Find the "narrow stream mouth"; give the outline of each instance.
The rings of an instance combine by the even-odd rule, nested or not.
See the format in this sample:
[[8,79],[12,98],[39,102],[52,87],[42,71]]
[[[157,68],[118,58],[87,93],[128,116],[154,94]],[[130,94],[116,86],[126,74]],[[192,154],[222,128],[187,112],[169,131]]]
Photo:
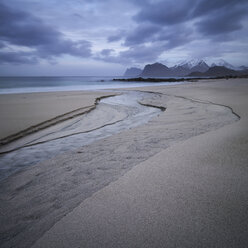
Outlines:
[[18,144],[13,151],[0,155],[0,180],[2,180],[20,169],[54,157],[64,152],[75,150],[81,147],[120,132],[127,129],[133,128],[146,123],[152,118],[158,115],[162,110],[152,106],[144,106],[139,103],[143,98],[151,96],[152,93],[147,93],[132,91],[129,92],[124,92],[120,95],[102,99],[94,110],[88,113],[63,122],[28,136],[18,141]]

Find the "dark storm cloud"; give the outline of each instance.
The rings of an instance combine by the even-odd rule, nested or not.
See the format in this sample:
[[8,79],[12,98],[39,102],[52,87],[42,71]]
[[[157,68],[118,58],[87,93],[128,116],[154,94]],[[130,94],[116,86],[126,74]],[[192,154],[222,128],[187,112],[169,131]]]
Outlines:
[[241,8],[234,8],[221,12],[216,12],[211,15],[211,18],[208,16],[202,19],[198,22],[196,24],[197,28],[199,32],[204,34],[205,35],[221,35],[226,33],[230,33],[237,30],[242,29],[242,22],[243,18],[247,15],[247,9]]
[[157,34],[161,29],[159,26],[148,24],[142,24],[135,29],[130,32],[129,33],[126,38],[125,41],[125,45],[128,46],[136,44],[140,44],[144,43],[148,41],[148,42],[152,40],[153,35]]
[[[16,55],[12,52],[6,52],[1,58],[1,62],[5,61],[7,63],[11,62],[22,63],[32,61],[37,61],[28,57],[33,56],[44,58],[50,58],[61,55],[66,54],[83,57],[89,57],[91,54],[91,44],[87,41],[83,41],[85,40],[75,42],[64,38],[63,34],[58,31],[52,27],[45,24],[43,22],[41,19],[35,17],[27,12],[15,10],[7,6],[0,3],[0,39],[5,42],[5,46],[12,45],[22,46],[34,49],[33,53],[21,53],[17,51]],[[18,58],[20,55],[20,59]]]
[[[53,61],[62,55],[67,54],[83,58],[91,58],[115,63],[126,64],[133,62],[150,62],[160,58],[161,54],[165,55],[176,48],[190,55],[192,48],[197,55],[202,49],[201,45],[194,48],[194,44],[205,44],[204,49],[211,52],[209,48],[219,44],[218,49],[224,52],[221,43],[231,41],[235,50],[235,42],[246,39],[247,25],[248,0],[182,0],[178,1],[172,0],[105,0],[73,0],[69,1],[61,0],[41,1],[19,0],[0,0],[4,5],[0,3],[0,36],[1,62],[12,63],[35,63],[42,59]],[[66,34],[77,39],[82,36],[81,41],[66,37]]]
[[124,45],[127,46],[135,47],[135,46],[144,44],[145,43],[154,43],[159,42],[163,49],[165,48],[170,49],[181,45],[191,40],[192,29],[187,27],[178,26],[168,27],[162,27],[149,24],[142,24],[142,25],[138,27],[128,34],[128,35],[125,39]]
[[4,48],[5,47],[5,43],[0,41],[0,48]]
[[246,4],[247,4],[247,0],[217,0],[213,1],[203,0],[199,0],[197,3],[195,8],[193,12],[192,11],[192,16],[197,17],[197,16],[201,16],[207,14],[211,14],[209,13],[218,11],[217,12],[229,9],[232,9],[238,6],[242,6]]
[[145,4],[141,5],[141,10],[132,18],[138,23],[147,22],[152,23],[163,26],[166,25],[183,24],[188,21],[194,20],[196,18],[201,18],[203,17],[211,19],[213,13],[221,15],[227,11],[234,12],[238,9],[242,9],[247,11],[248,7],[247,6],[248,3],[247,0],[217,0],[213,1],[205,0],[181,0],[180,3],[176,1],[169,0],[163,1],[148,2]]
[[164,29],[163,28],[163,32],[160,32],[157,37],[156,40],[163,42],[164,46],[166,49],[170,49],[183,45],[188,42],[189,42],[193,39],[192,36],[192,32],[193,34],[192,28],[186,27],[179,25],[177,26],[171,27]]
[[69,54],[74,56],[85,57],[89,57],[91,54],[90,46],[91,46],[90,42],[82,40],[81,41],[73,42],[69,40],[61,40],[59,39],[55,41],[55,42],[47,44],[43,44],[38,47],[38,52],[41,57],[59,56],[62,54]]
[[104,49],[101,51],[101,55],[106,56],[110,56],[110,54],[115,50],[113,49]]
[[25,52],[8,52],[0,51],[0,64],[10,63],[13,64],[35,64],[38,62],[36,56],[33,55],[33,53]]
[[187,20],[190,16],[191,11],[191,7],[189,6],[193,6],[196,1],[197,0],[183,0],[178,3],[177,1],[173,1],[169,0],[170,1],[165,1],[150,3],[147,4],[142,6],[141,10],[133,19],[139,23],[144,22],[149,22],[161,25],[171,25],[183,22]]
[[60,33],[48,26],[44,25],[40,19],[36,18],[25,12],[13,10],[2,4],[0,4],[0,33],[1,39],[10,42],[11,44],[27,46],[35,46],[47,44],[51,44],[59,38]]
[[[150,45],[137,45],[129,47],[127,51],[122,51],[118,54],[113,55],[114,50],[112,49],[105,49],[101,51],[100,55],[94,57],[95,59],[102,60],[107,62],[124,64],[129,65],[132,63],[144,63],[148,61],[151,62],[155,62],[157,58],[165,49],[164,47],[157,43]],[[105,52],[107,51],[106,50],[112,50],[110,51]]]
[[122,34],[117,34],[119,35],[114,35],[110,36],[107,38],[108,42],[115,42],[120,40],[124,37],[123,36]]
[[119,41],[123,38],[126,37],[127,33],[125,30],[118,30],[114,35],[110,36],[107,38],[108,42],[114,42]]
[[159,44],[154,43],[153,45],[139,45],[131,47],[126,51],[124,51],[119,54],[120,58],[121,58],[128,61],[128,60],[133,62],[134,63],[143,63],[149,61],[155,61],[160,54],[164,51],[164,48]]
[[[218,42],[234,40],[237,38],[231,35],[234,31],[242,30],[242,22],[246,17],[248,11],[247,0],[217,0],[213,1],[205,0],[183,0],[179,2],[171,0],[163,1],[135,1],[130,0],[140,9],[133,17],[137,25],[132,31],[126,32],[126,35],[114,35],[108,38],[109,41],[115,41],[124,40],[123,45],[130,48],[125,52],[120,53],[120,56],[126,57],[126,55],[133,59],[136,55],[141,60],[146,60],[146,55],[142,59],[142,54],[138,52],[147,48],[147,44],[156,44],[156,51],[164,52],[177,47],[184,46],[195,40],[209,40],[213,42]],[[159,52],[154,52],[154,56],[150,55],[149,51],[145,49],[147,53],[148,58],[153,58],[160,55]]]

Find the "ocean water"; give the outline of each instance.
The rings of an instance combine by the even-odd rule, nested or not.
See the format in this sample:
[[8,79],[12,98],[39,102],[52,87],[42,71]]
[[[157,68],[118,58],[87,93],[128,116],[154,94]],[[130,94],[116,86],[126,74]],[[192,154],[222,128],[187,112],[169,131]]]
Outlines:
[[131,87],[137,87],[157,85],[166,85],[179,84],[184,82],[168,83],[159,83],[137,82],[122,82],[112,81],[113,78],[124,78],[122,77],[101,77],[83,76],[78,77],[0,77],[0,94],[22,93],[41,92],[66,91],[89,90],[96,90],[111,89]]

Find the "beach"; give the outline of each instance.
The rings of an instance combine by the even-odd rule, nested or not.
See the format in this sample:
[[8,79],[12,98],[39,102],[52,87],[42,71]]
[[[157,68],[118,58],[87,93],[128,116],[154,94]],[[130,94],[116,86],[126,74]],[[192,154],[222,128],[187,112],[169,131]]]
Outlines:
[[[69,150],[33,165],[19,170],[0,182],[1,210],[1,247],[244,247],[248,241],[248,214],[247,210],[248,194],[248,133],[247,129],[248,119],[248,84],[247,79],[207,80],[178,85],[154,86],[134,88],[119,92],[59,92],[4,95],[0,96],[2,122],[1,123],[1,138],[58,117],[79,110],[81,114],[93,111],[97,98],[133,92],[145,94],[139,101],[144,107],[158,109],[147,121],[104,137],[71,151]],[[110,106],[108,101],[104,103],[96,116],[109,116],[105,123],[115,123],[123,120],[128,109],[123,112]],[[93,118],[90,125],[95,122]]]
[[79,113],[81,114],[90,110],[95,107],[95,102],[98,97],[103,97],[111,94],[108,93],[98,92],[89,92],[85,93],[84,91],[71,91],[67,92],[53,92],[33,93],[11,94],[6,94],[0,95],[0,107],[1,105],[0,114],[1,118],[0,129],[0,139],[2,139],[25,130],[42,123],[46,124],[49,120],[58,119],[59,116],[64,116],[63,120],[71,116],[73,116]]

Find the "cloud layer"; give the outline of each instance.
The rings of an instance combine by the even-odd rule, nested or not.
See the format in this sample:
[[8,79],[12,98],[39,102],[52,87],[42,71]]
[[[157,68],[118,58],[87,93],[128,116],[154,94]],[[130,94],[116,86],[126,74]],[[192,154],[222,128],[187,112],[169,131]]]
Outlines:
[[247,0],[217,0],[213,1],[205,0],[183,0],[179,2],[172,0],[132,0],[120,1],[108,0],[104,1],[96,0],[69,1],[47,0],[41,1],[15,0],[11,1],[3,0],[0,4],[0,64],[29,64],[40,63],[41,61],[60,62],[65,54],[79,59],[91,59],[111,63],[116,63],[125,65],[149,63],[159,60],[170,60],[174,58],[194,56],[233,56],[248,57],[247,50],[248,38],[248,4]]
[[[21,11],[10,8],[0,3],[0,33],[2,50],[0,52],[0,56],[1,58],[0,63],[37,63],[39,58],[46,59],[52,59],[60,56],[64,54],[68,54],[73,56],[86,57],[91,57],[91,46],[90,42],[84,40],[76,41],[72,41],[68,39],[60,32],[51,26],[44,24],[42,20],[25,11]],[[31,51],[23,51],[23,48],[27,48]],[[13,45],[18,48],[13,49]]]
[[[186,46],[195,41],[201,41],[206,44],[205,40],[208,40],[209,47],[215,46],[217,42],[236,41],[240,35],[234,32],[244,32],[247,34],[247,18],[248,6],[247,1],[243,1],[231,0],[227,1],[223,0],[210,1],[206,0],[183,0],[179,3],[171,0],[166,1],[145,1],[139,5],[139,11],[133,17],[136,27],[126,32],[123,37],[117,35],[115,40],[123,39],[125,46],[129,47],[130,55],[134,62],[141,60],[145,62],[146,58],[153,57],[148,55],[145,57],[136,53],[132,55],[131,51],[137,49],[141,46],[145,47],[147,43],[152,43],[155,53],[157,60],[161,54],[165,53],[174,48],[182,47]],[[153,53],[152,49],[146,51]],[[193,50],[191,54],[196,53]],[[110,43],[113,40],[109,39]],[[209,48],[205,47],[206,51]]]

